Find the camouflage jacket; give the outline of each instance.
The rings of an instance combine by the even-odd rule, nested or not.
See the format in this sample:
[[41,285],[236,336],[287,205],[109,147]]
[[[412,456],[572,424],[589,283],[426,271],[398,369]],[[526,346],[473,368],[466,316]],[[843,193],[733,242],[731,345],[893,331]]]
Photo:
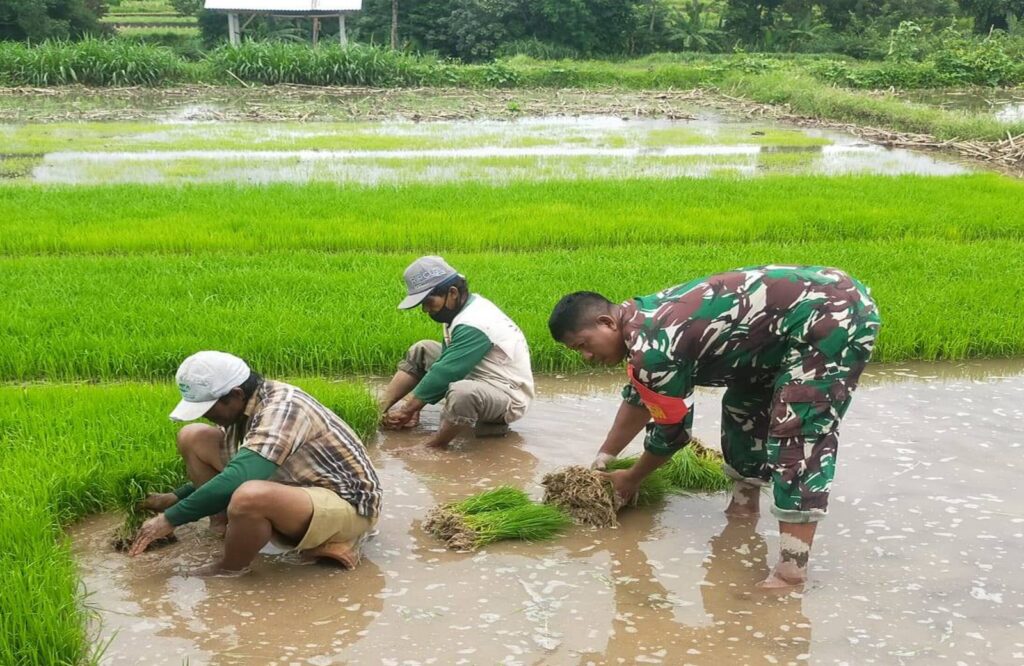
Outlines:
[[[852,339],[850,323],[877,322],[877,313],[865,287],[837,269],[823,267],[764,266],[738,269],[693,280],[649,296],[637,297],[622,304],[620,320],[627,348],[627,368],[631,381],[622,391],[623,400],[635,405],[649,408],[653,422],[648,427],[644,448],[658,455],[670,455],[690,441],[693,416],[693,393],[695,386],[771,386],[797,379],[784,371],[793,360],[793,350],[809,343],[822,352],[822,369],[830,356],[841,356]],[[868,311],[869,317],[850,315]],[[796,356],[798,363],[807,359]]]

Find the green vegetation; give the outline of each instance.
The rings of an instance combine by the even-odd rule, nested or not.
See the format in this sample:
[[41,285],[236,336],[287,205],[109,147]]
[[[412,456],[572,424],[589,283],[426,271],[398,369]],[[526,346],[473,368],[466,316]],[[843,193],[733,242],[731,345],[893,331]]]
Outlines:
[[397,311],[403,269],[418,253],[441,252],[470,277],[470,285],[502,305],[526,330],[537,370],[579,368],[579,359],[551,341],[545,323],[552,304],[568,290],[597,289],[615,300],[650,292],[704,273],[763,262],[819,263],[843,267],[870,285],[881,303],[885,323],[876,357],[885,360],[1010,356],[1024,352],[1024,314],[1007,299],[977,295],[1015,293],[1024,263],[1022,221],[1015,207],[1024,184],[993,175],[945,178],[766,178],[758,181],[702,180],[530,184],[509,188],[453,185],[372,190],[331,186],[6,188],[0,191],[0,289],[4,313],[0,379],[167,378],[183,357],[204,346],[232,350],[271,376],[388,371],[412,341],[437,334],[428,317]]
[[806,75],[790,72],[774,72],[767,74],[735,77],[723,83],[723,88],[734,95],[742,95],[758,102],[774,104],[786,104],[797,114],[909,132],[932,134],[940,140],[957,139],[978,139],[994,141],[1005,139],[1008,133],[1016,136],[1024,133],[1024,120],[1011,123],[997,121],[992,115],[985,113],[946,110],[929,105],[899,100],[890,95],[876,96],[825,85]]
[[468,515],[492,511],[502,510],[530,504],[531,500],[525,492],[517,488],[505,485],[470,497],[464,500],[450,504],[446,508],[463,515]]
[[441,540],[450,548],[456,550],[473,550],[496,541],[517,539],[531,541],[545,540],[552,538],[571,524],[571,520],[558,509],[550,506],[533,503],[523,491],[510,486],[501,486],[465,499],[436,507],[431,510],[423,524],[424,530]]
[[[0,387],[0,510],[0,664],[77,664],[92,651],[83,631],[79,581],[63,527],[88,514],[126,506],[146,492],[157,489],[166,491],[181,481],[183,472],[174,442],[175,425],[166,416],[178,398],[173,385],[128,383],[103,386],[86,385],[36,385]],[[364,387],[304,378],[296,382],[329,405],[366,438],[376,427],[376,403]]]
[[[706,144],[772,146],[815,146],[831,144],[829,139],[807,135],[799,130],[767,129],[753,133],[747,128],[684,125],[650,130],[624,126],[597,133],[578,133],[570,125],[534,132],[514,126],[503,127],[492,125],[475,130],[458,127],[455,133],[451,125],[431,125],[419,123],[390,123],[385,127],[380,123],[333,122],[307,123],[232,123],[217,126],[142,122],[57,123],[0,125],[4,153],[37,155],[54,151],[97,152],[123,152],[215,150],[269,151],[326,150],[371,151],[450,150],[487,147],[512,148],[532,148],[572,144],[576,147],[601,148],[662,148],[668,146],[693,146]],[[426,164],[435,164],[436,158],[431,157]]]
[[[724,250],[731,242],[834,242],[935,240],[974,241],[1024,239],[1024,224],[1017,204],[1024,196],[1023,182],[990,174],[955,177],[783,177],[754,180],[655,180],[530,183],[511,188],[482,185],[410,185],[397,188],[357,188],[323,184],[308,186],[183,186],[9,187],[0,189],[0,254],[11,260],[53,262],[61,259],[15,258],[26,255],[121,255],[122,259],[159,261],[159,255],[225,253],[231,256],[276,254],[291,250],[318,252],[374,251],[391,256],[429,250],[441,252],[547,251],[620,248],[630,245],[710,246]],[[401,270],[385,283],[398,290]],[[63,260],[97,260],[89,257],[64,256]]]
[[[631,500],[630,504],[640,507],[650,506],[662,501],[671,494],[677,491],[673,486],[671,480],[667,474],[663,466],[643,479],[635,495]],[[611,471],[631,468],[637,461],[638,457],[627,457],[613,460],[608,462],[606,469]]]
[[707,448],[695,439],[686,447],[674,455],[672,459],[658,470],[663,470],[669,484],[678,492],[721,492],[731,488],[732,480],[724,473],[722,456],[717,451]]

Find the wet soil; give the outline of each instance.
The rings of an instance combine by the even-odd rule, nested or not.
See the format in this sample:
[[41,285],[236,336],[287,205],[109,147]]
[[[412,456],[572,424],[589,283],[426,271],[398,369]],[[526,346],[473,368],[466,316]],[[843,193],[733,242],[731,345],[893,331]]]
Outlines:
[[[754,589],[774,558],[779,534],[764,495],[760,522],[725,520],[726,496],[674,497],[661,506],[623,511],[618,529],[575,528],[557,541],[533,544],[501,542],[471,554],[451,553],[419,528],[429,507],[508,482],[540,496],[539,480],[548,471],[570,464],[588,464],[614,416],[621,377],[606,375],[541,378],[534,408],[506,437],[472,440],[449,452],[428,451],[420,444],[438,418],[432,411],[415,431],[382,434],[371,449],[387,491],[379,536],[368,544],[361,567],[350,572],[323,565],[295,566],[276,556],[261,556],[247,578],[205,580],[187,576],[189,570],[213,557],[221,545],[201,524],[179,529],[179,543],[132,560],[109,550],[109,537],[117,522],[107,515],[86,521],[71,530],[98,644],[109,640],[103,664],[397,664],[842,663],[851,664],[1018,663],[1024,659],[1024,500],[1018,491],[1024,445],[1019,424],[1024,416],[1024,362],[993,361],[983,363],[876,366],[859,389],[844,424],[830,515],[817,532],[810,582],[802,592],[767,597]],[[697,397],[695,434],[710,444],[717,441],[719,391],[702,389]]]

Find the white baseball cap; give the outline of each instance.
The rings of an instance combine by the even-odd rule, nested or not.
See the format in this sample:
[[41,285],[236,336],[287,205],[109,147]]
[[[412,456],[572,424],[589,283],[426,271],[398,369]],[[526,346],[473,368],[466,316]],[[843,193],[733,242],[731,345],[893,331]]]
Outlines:
[[250,368],[243,360],[233,355],[216,351],[200,351],[186,358],[179,367],[176,374],[176,382],[182,396],[181,400],[169,416],[171,420],[185,422],[200,418],[215,404],[217,400],[245,382],[251,374]]

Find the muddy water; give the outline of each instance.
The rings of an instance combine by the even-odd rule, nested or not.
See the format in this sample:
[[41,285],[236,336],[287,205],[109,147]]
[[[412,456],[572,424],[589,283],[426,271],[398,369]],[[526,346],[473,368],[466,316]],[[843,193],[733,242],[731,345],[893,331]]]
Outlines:
[[[551,543],[498,543],[471,555],[444,551],[418,525],[429,506],[503,483],[519,484],[539,496],[537,481],[545,472],[569,463],[587,463],[615,414],[620,377],[605,375],[542,379],[534,409],[506,438],[471,441],[448,453],[427,452],[417,444],[438,417],[429,412],[421,431],[383,435],[373,451],[388,492],[379,536],[367,546],[365,562],[352,573],[325,566],[295,566],[275,556],[262,556],[248,578],[203,580],[187,577],[188,569],[214,556],[220,544],[200,526],[181,530],[181,543],[133,560],[108,551],[105,543],[114,522],[108,517],[88,521],[72,531],[98,641],[110,641],[104,664],[481,664],[694,663],[999,664],[1024,662],[1024,500],[1018,491],[1024,445],[1019,425],[1024,414],[1024,362],[952,365],[879,366],[866,378],[845,421],[831,514],[818,533],[809,585],[800,595],[764,596],[752,586],[764,576],[777,548],[777,525],[766,511],[758,523],[729,523],[721,513],[726,497],[676,497],[656,509],[627,511],[618,530],[576,529]],[[717,391],[698,393],[695,432],[707,442],[717,442]]]
[[947,109],[991,114],[995,120],[1006,123],[1016,123],[1024,121],[1024,89],[1012,89],[1008,90],[954,90],[946,91],[938,90],[910,91],[904,92],[900,96],[911,101],[937,106]]
[[883,148],[837,132],[787,127],[778,124],[738,122],[710,115],[690,120],[630,120],[605,116],[523,118],[513,122],[484,120],[419,123],[404,121],[381,123],[308,123],[302,124],[181,122],[42,126],[40,131],[23,135],[16,125],[0,125],[16,144],[34,152],[49,147],[38,165],[32,168],[26,180],[45,183],[90,184],[118,182],[246,182],[253,183],[330,181],[374,185],[413,182],[479,181],[501,183],[525,180],[594,178],[748,176],[783,173],[834,175],[848,173],[950,175],[968,170],[959,164],[907,150]]

